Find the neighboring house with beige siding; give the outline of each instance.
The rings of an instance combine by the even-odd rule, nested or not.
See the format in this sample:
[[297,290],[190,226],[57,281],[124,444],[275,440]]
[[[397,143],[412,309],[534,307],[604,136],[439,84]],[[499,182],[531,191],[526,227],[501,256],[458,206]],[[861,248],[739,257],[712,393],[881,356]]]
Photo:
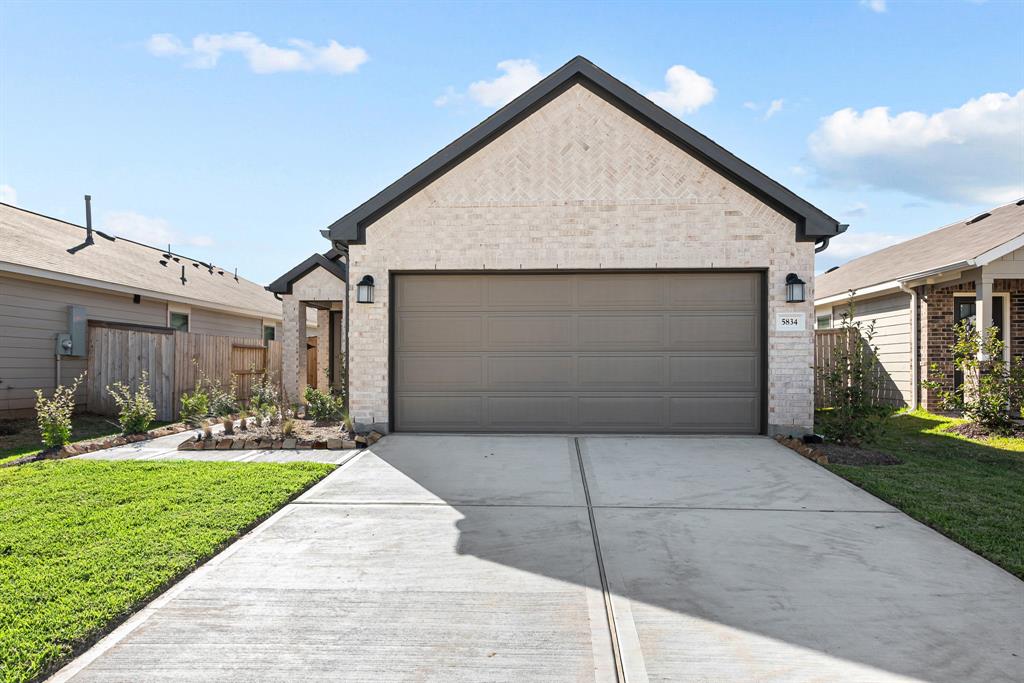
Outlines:
[[[77,307],[86,320],[185,330],[195,333],[254,338],[278,338],[282,319],[282,303],[260,285],[217,266],[5,204],[0,204],[0,414],[29,410],[34,402],[34,389],[53,390],[56,381],[57,335],[71,332],[70,307]],[[60,382],[67,383],[86,368],[85,342],[76,340],[75,353],[61,357]]]
[[842,314],[849,309],[852,290],[855,318],[864,322],[874,321],[878,359],[884,372],[883,395],[897,404],[939,409],[934,394],[919,386],[938,367],[936,378],[953,378],[952,349],[955,325],[966,318],[981,327],[997,326],[1005,345],[1005,357],[1024,356],[1024,199],[954,223],[918,237],[859,258],[817,277],[815,295],[816,328],[821,329],[840,327]]

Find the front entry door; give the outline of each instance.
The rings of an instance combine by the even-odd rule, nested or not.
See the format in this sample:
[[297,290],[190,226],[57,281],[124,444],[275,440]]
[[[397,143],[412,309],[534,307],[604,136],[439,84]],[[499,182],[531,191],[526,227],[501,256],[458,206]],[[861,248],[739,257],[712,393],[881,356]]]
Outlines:
[[[954,327],[964,320],[969,320],[973,326],[976,315],[976,303],[973,298],[961,297],[954,297],[955,304],[954,309]],[[998,330],[1001,337],[1003,328],[1004,299],[1003,295],[993,295],[992,300],[992,314],[991,325]],[[954,385],[956,389],[960,388],[963,382],[963,376],[961,371],[957,369],[954,373]]]

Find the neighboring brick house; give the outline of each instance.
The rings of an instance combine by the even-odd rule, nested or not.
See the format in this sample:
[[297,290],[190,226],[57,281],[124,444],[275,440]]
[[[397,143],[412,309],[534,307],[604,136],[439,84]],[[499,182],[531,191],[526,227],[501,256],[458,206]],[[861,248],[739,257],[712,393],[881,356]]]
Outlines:
[[954,378],[952,356],[955,324],[965,318],[973,319],[984,328],[993,325],[1000,328],[1005,346],[1005,357],[1024,355],[1024,200],[1020,200],[862,257],[819,276],[816,283],[816,320],[818,329],[837,327],[853,292],[855,318],[875,321],[878,357],[888,385],[885,396],[895,404],[939,409],[934,393],[920,387],[921,381],[930,377],[933,364],[939,369],[934,378]]
[[[335,252],[349,257],[348,377],[351,411],[358,422],[398,431],[502,432],[709,432],[758,433],[806,430],[813,422],[812,302],[787,298],[787,275],[804,279],[811,294],[815,249],[846,228],[581,57],[577,57],[325,231]],[[292,392],[301,390],[304,358],[298,348],[284,349],[293,359]],[[372,281],[372,296],[359,292]]]

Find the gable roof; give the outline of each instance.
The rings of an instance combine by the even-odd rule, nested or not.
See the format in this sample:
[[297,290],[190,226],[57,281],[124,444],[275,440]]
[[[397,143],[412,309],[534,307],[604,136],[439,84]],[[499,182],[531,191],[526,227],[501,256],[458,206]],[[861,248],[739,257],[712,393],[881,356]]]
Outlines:
[[347,283],[347,265],[340,260],[341,253],[334,248],[323,254],[315,253],[267,286],[268,291],[278,294],[291,294],[294,283],[318,267],[323,268],[343,281]]
[[[282,316],[282,304],[260,285],[233,274],[230,270],[156,248],[94,230],[94,243],[84,246],[87,228],[6,204],[0,204],[0,270],[69,282],[81,285],[226,310],[232,313],[279,320]],[[181,279],[184,267],[185,283]]]
[[815,241],[842,233],[846,227],[834,219],[664,110],[642,95],[581,56],[577,56],[456,140],[429,158],[370,199],[333,223],[321,233],[330,240],[353,244],[364,244],[366,227],[430,182],[573,85],[579,83],[589,88],[645,125],[710,166],[718,172],[797,223],[797,240]]
[[1024,247],[1024,199],[991,210],[973,218],[961,220],[926,234],[880,250],[856,259],[815,278],[815,296],[818,300],[871,286],[894,281],[911,279],[916,276],[979,266],[1006,254],[1001,247],[1014,248],[1014,240],[1020,240]]

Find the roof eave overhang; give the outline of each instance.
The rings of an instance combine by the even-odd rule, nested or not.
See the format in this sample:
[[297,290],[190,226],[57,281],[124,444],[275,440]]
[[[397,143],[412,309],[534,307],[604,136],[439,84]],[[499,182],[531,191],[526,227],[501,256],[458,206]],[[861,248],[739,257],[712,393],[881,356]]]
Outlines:
[[732,181],[794,221],[797,241],[817,241],[840,234],[844,229],[839,222],[684,123],[642,95],[582,57],[576,57],[446,147],[416,167],[366,202],[333,223],[322,233],[334,243],[365,244],[365,228],[424,186],[457,164],[491,140],[576,83],[591,87],[613,104],[651,128],[673,143],[696,156]]

